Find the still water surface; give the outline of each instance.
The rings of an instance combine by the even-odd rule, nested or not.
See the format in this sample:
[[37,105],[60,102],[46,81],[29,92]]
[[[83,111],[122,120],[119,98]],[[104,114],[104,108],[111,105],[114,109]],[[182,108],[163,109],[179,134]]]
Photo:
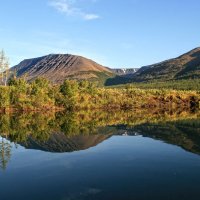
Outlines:
[[[64,124],[52,123],[56,120],[61,121],[60,117],[57,116],[49,121],[45,118],[42,124],[37,127],[31,127],[30,121],[42,120],[40,114],[36,118],[24,116],[9,116],[7,120],[1,118],[0,128],[1,132],[0,145],[1,160],[0,179],[0,200],[10,200],[14,199],[25,200],[91,200],[95,199],[100,200],[116,200],[127,199],[144,200],[148,199],[176,200],[180,199],[185,200],[198,200],[200,196],[200,122],[198,116],[190,117],[186,119],[181,117],[176,120],[154,121],[149,120],[140,122],[133,125],[124,124],[108,125],[101,126],[97,123],[91,127],[90,119],[87,123],[79,122],[75,121],[75,129],[72,129],[71,125],[75,120],[66,119]],[[76,129],[79,123],[81,127],[85,126],[89,127],[86,132]],[[46,136],[39,137],[42,133]]]

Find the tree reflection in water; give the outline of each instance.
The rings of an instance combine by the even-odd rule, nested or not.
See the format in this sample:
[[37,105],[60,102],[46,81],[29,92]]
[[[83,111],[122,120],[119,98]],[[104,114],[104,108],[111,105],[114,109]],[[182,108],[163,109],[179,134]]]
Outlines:
[[180,146],[188,151],[195,153],[200,154],[200,120],[199,122],[200,113],[192,111],[173,111],[171,110],[167,111],[157,110],[153,112],[148,110],[138,110],[130,112],[128,111],[108,112],[96,111],[92,112],[84,111],[73,113],[52,112],[42,113],[28,113],[4,114],[0,116],[0,132],[1,136],[0,147],[0,164],[2,169],[6,169],[6,166],[11,156],[11,146],[10,141],[30,149],[38,149],[50,152],[69,152],[83,150],[96,145],[109,138],[113,135],[137,135],[138,133],[143,136],[161,140],[173,144]]
[[9,161],[11,157],[11,146],[10,142],[6,140],[3,138],[1,138],[0,145],[0,168],[4,170],[6,169],[7,164]]

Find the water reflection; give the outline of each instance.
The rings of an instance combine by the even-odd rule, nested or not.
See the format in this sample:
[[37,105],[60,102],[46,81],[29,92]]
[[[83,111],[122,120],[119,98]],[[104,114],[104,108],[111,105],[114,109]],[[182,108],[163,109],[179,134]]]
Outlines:
[[114,135],[132,136],[139,135],[164,141],[164,142],[177,145],[193,153],[200,154],[200,123],[199,119],[200,115],[198,112],[190,111],[178,111],[174,112],[170,111],[157,111],[152,112],[148,111],[114,112],[88,112],[66,113],[38,113],[4,114],[0,116],[0,132],[1,136],[0,147],[0,167],[4,170],[11,156],[11,142],[18,144],[28,149],[34,149],[51,152],[70,152],[84,150],[97,145],[107,139]]
[[3,138],[0,138],[1,139],[0,144],[0,168],[4,170],[6,169],[7,164],[10,159],[11,155],[11,146],[10,142],[9,142]]

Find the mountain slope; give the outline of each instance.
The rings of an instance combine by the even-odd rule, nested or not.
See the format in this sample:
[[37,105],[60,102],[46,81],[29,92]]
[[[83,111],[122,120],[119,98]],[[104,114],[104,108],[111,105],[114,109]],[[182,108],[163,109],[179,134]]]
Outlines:
[[141,81],[162,80],[168,80],[187,79],[200,78],[200,48],[196,48],[191,51],[180,56],[176,58],[155,64],[143,67],[142,68],[138,70],[138,72],[134,74],[134,81]]
[[43,77],[48,79],[54,83],[61,83],[65,80],[70,78],[71,79],[76,79],[80,80],[84,79],[95,80],[99,80],[103,81],[115,75],[107,68],[100,65],[93,61],[83,57],[66,54],[50,54],[52,55],[45,56],[38,58],[28,59],[23,61],[17,65],[12,68],[12,71],[16,71],[18,77],[26,76],[28,80],[33,80],[38,77]]
[[130,69],[111,69],[103,66],[93,61],[83,57],[67,54],[53,54],[45,56],[38,58],[28,59],[23,61],[19,64],[12,68],[11,71],[15,71],[18,77],[26,76],[27,80],[31,81],[39,77],[43,77],[48,79],[54,83],[61,83],[67,79],[73,79],[82,80],[86,79],[92,81],[97,81],[101,84],[108,85],[115,85],[129,83],[134,82],[138,82],[158,80],[162,81],[184,79],[191,79],[200,78],[200,47],[195,49],[176,58],[168,60],[155,64],[143,67],[139,69],[134,68]]
[[26,142],[22,143],[19,143],[23,146],[28,149],[36,149],[49,152],[70,152],[84,150],[95,146],[112,136],[112,134],[104,135],[105,134],[89,135],[79,135],[71,137],[66,137],[66,135],[62,133],[52,133],[47,141],[36,140],[35,138],[29,137],[28,137]]

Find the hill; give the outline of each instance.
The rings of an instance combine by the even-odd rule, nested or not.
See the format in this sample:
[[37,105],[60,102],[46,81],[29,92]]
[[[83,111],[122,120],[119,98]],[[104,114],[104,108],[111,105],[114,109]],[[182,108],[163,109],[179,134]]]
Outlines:
[[39,77],[43,77],[48,79],[54,83],[61,83],[67,79],[72,79],[85,80],[83,79],[92,80],[96,80],[102,82],[111,77],[113,77],[116,75],[112,71],[105,67],[89,59],[79,56],[72,55],[68,54],[51,54],[46,56],[31,59],[27,59],[21,62],[17,65],[12,68],[11,71],[15,71],[18,77],[26,76],[27,80],[31,81]]
[[133,81],[145,81],[160,80],[164,81],[165,80],[172,80],[187,79],[191,79],[200,78],[200,48],[196,48],[176,58],[168,60],[155,64],[147,66],[145,66],[140,69],[134,74]]

